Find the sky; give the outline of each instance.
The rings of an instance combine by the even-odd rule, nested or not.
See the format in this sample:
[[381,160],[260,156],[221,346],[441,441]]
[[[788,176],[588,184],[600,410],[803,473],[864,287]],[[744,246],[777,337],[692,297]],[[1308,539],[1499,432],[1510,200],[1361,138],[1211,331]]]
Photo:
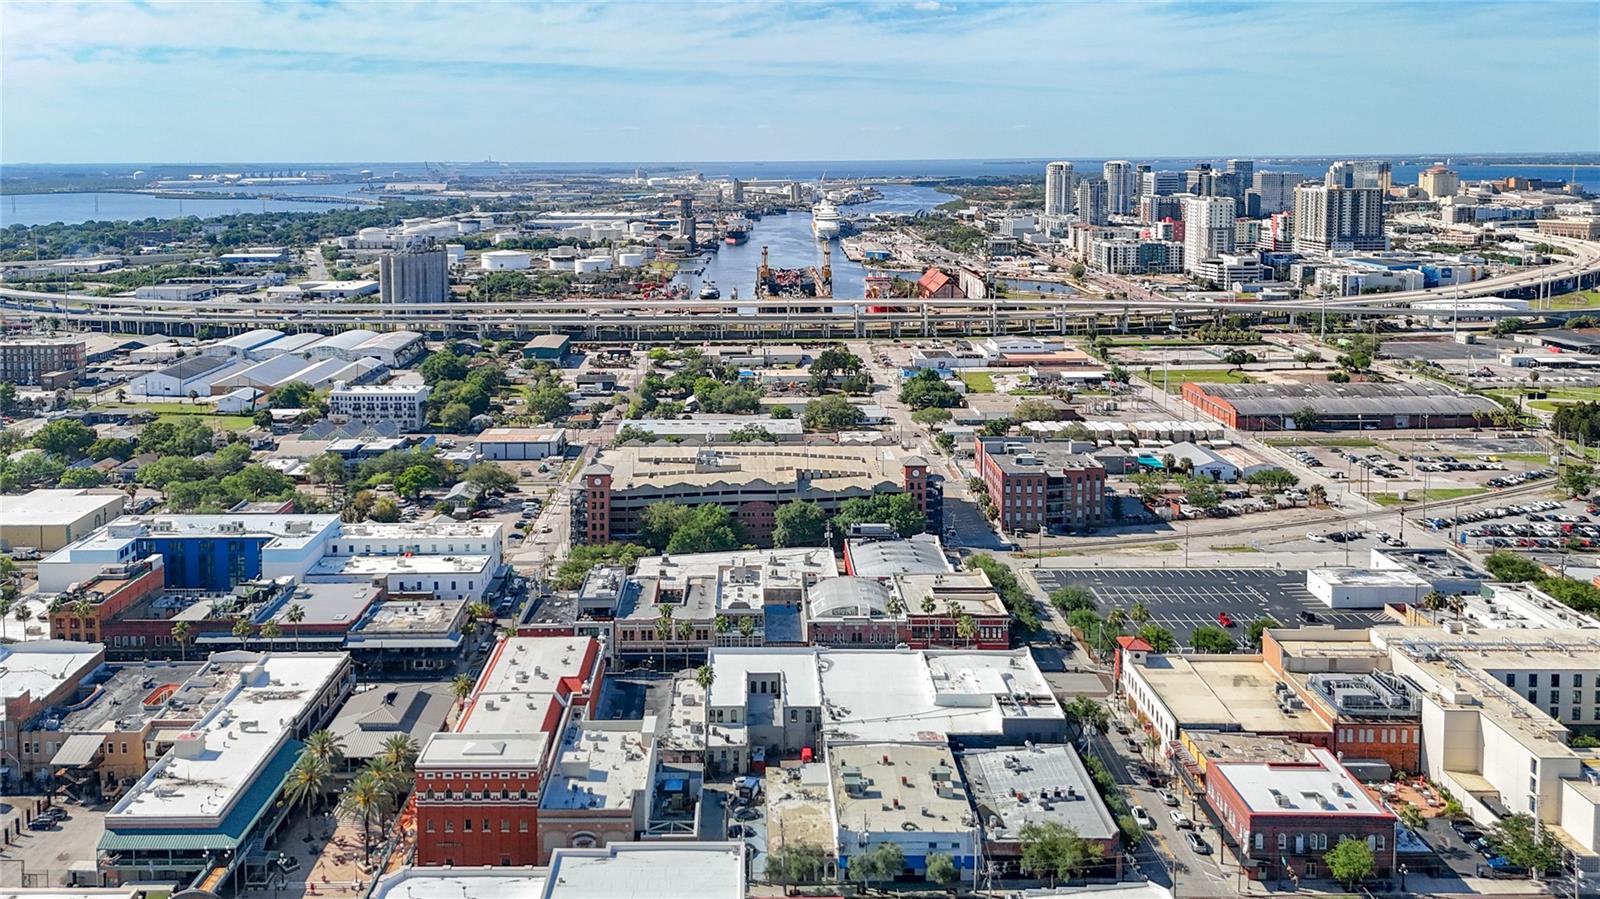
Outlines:
[[1123,2],[690,3],[250,2],[0,2],[0,162],[449,161],[664,161],[1316,155],[1600,151],[1600,3],[1587,2]]

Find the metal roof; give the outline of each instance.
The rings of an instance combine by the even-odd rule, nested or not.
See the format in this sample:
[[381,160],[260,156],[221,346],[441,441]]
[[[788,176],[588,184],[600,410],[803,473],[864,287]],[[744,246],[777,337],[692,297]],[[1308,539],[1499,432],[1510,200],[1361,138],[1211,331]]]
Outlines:
[[1385,383],[1224,384],[1204,383],[1195,385],[1209,395],[1228,402],[1241,415],[1290,415],[1308,406],[1322,415],[1345,416],[1370,415],[1376,417],[1395,415],[1471,415],[1477,412],[1493,413],[1501,407],[1487,397],[1463,394],[1442,385],[1426,382],[1411,383]]
[[100,750],[104,739],[104,734],[95,733],[70,735],[50,761],[50,766],[75,768],[85,766],[93,762]]

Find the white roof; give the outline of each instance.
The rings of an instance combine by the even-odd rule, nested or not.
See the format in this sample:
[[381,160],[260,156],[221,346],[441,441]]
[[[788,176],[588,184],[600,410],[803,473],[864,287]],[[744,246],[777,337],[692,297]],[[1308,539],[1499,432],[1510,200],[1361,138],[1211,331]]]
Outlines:
[[[403,349],[423,339],[421,334],[411,331],[401,330],[379,334],[359,346],[358,351],[381,350],[385,349],[398,350]],[[368,283],[374,284],[378,282],[344,282],[348,283]]]
[[[348,663],[346,653],[304,654],[268,654],[259,655],[260,662],[244,668],[230,694],[207,717],[179,737],[178,745],[153,766],[107,814],[107,826],[202,826],[221,821],[289,738],[297,720],[318,700]],[[192,758],[183,745],[195,743]],[[218,658],[226,660],[235,654],[223,652]]]
[[824,731],[833,739],[857,742],[874,741],[889,742],[944,741],[950,735],[1002,734],[1007,717],[1062,719],[1063,714],[1047,682],[1027,651],[967,651],[859,650],[835,649],[824,652],[820,683],[828,702]]
[[1272,813],[1295,812],[1314,815],[1382,815],[1387,813],[1330,752],[1314,746],[1308,750],[1306,762],[1213,763],[1211,776],[1221,775],[1235,789],[1251,811]]
[[469,574],[486,573],[490,565],[490,557],[486,555],[446,555],[423,554],[410,556],[392,555],[364,556],[327,556],[318,561],[308,572],[308,576],[359,576],[365,578],[377,576]]
[[[500,640],[479,680],[454,734],[437,734],[424,746],[418,764],[425,765],[463,761],[466,742],[503,741],[507,759],[541,759],[549,738],[542,730],[547,710],[554,699],[561,678],[579,675],[594,644],[590,637],[515,637]],[[490,754],[490,747],[479,746],[479,753]]]
[[0,495],[0,526],[46,526],[70,524],[111,504],[121,505],[124,498],[120,493],[91,493],[85,489],[52,488],[34,490],[24,495]]
[[819,677],[816,650],[804,647],[714,647],[709,650],[709,660],[715,674],[706,704],[716,707],[744,706],[747,702],[749,679],[752,674],[781,676],[784,704],[791,707],[820,707],[822,703],[821,681]]
[[328,337],[314,345],[314,349],[322,349],[331,348],[349,350],[356,348],[377,336],[377,332],[360,328],[344,331]]
[[103,652],[103,645],[71,641],[39,640],[30,642],[26,646],[0,645],[0,698],[11,701],[29,693],[35,701],[43,699],[50,692],[60,687]]
[[555,848],[548,868],[482,867],[478,868],[422,867],[404,869],[378,884],[373,899],[637,899],[744,899],[746,892],[743,844],[731,842],[659,842],[655,843],[613,843],[601,849]]
[[641,721],[601,721],[575,722],[569,725],[556,751],[557,756],[541,797],[540,809],[568,810],[587,809],[630,809],[638,797],[648,802],[648,789],[652,776],[656,719],[652,716]]
[[323,339],[323,335],[315,332],[303,332],[299,333],[287,334],[277,339],[253,348],[256,352],[269,351],[288,353],[297,352]]
[[284,336],[283,332],[270,329],[255,329],[217,341],[217,345],[244,350],[250,350],[276,340],[280,339]]

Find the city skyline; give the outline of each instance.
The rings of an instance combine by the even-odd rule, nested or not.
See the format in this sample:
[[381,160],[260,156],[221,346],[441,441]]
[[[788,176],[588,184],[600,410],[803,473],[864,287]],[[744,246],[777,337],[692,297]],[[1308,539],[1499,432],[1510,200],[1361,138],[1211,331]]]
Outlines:
[[[1568,3],[1365,4],[1156,3],[1152,4],[614,5],[139,4],[78,7],[8,2],[0,58],[6,114],[0,133],[8,163],[168,162],[237,160],[498,159],[539,161],[1070,158],[1584,152],[1600,148],[1600,74],[1589,64],[1600,7]],[[1535,91],[1474,59],[1535,54],[1555,91]]]

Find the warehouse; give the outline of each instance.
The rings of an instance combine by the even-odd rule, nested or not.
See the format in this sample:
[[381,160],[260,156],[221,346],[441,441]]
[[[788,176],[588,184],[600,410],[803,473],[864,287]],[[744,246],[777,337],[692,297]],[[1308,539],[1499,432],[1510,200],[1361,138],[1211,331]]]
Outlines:
[[423,339],[421,334],[411,331],[403,331],[388,332],[378,335],[357,346],[353,352],[353,356],[376,358],[391,369],[405,366],[423,351]]
[[536,361],[559,361],[568,353],[570,340],[566,335],[556,334],[545,334],[534,338],[525,346],[523,353],[525,358]]
[[345,331],[329,336],[305,349],[304,353],[314,358],[354,358],[361,354],[353,352],[360,346],[378,336],[377,332],[358,328]]
[[534,461],[564,454],[566,447],[565,431],[559,429],[491,428],[480,433],[475,440],[479,453],[485,461]]
[[203,347],[200,351],[202,355],[226,357],[243,357],[255,349],[280,339],[285,336],[283,332],[269,329],[256,329],[229,337]]
[[1248,431],[1278,431],[1311,428],[1320,430],[1479,427],[1501,408],[1490,398],[1462,394],[1443,385],[1427,382],[1397,384],[1356,383],[1250,384],[1184,383],[1181,394],[1190,405],[1227,426]]
[[38,489],[23,495],[0,496],[0,548],[10,551],[20,546],[47,551],[54,551],[116,518],[124,507],[125,496],[119,491],[96,492],[80,489]]
[[191,392],[197,395],[209,395],[211,384],[237,368],[241,368],[249,363],[239,363],[227,356],[195,356],[181,360],[170,366],[131,379],[128,384],[128,393],[135,396],[158,397],[187,397]]

